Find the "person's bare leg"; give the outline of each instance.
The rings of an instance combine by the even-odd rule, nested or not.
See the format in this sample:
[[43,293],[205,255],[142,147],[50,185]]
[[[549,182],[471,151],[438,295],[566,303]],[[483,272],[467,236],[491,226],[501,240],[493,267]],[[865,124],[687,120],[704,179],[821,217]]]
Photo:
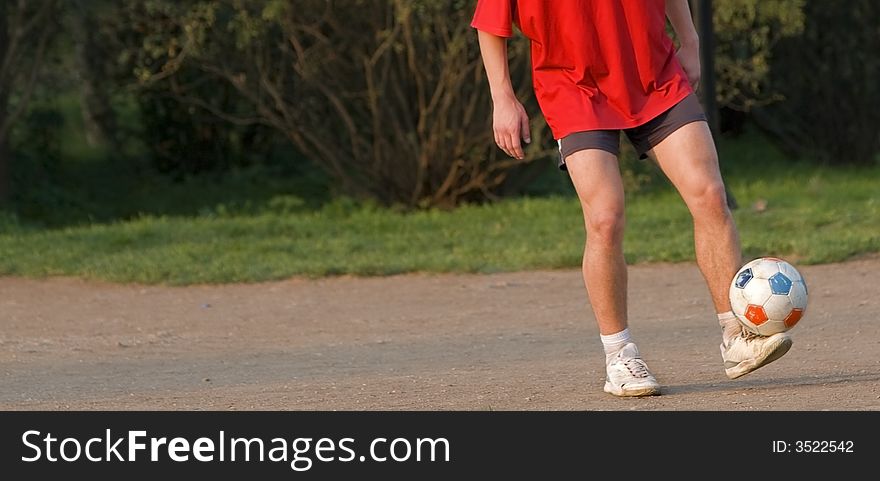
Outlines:
[[718,165],[718,158],[708,125],[704,122],[692,122],[676,130],[653,149],[653,155],[664,172],[677,189],[692,215],[694,224],[694,242],[697,263],[705,279],[717,312],[722,313],[730,311],[729,292],[730,283],[741,265],[741,254],[738,233],[727,203],[726,193]]
[[574,153],[567,158],[566,165],[580,200],[584,217],[586,236],[583,264],[583,275],[589,299],[597,321],[605,354],[606,371],[605,392],[618,396],[643,396],[660,394],[660,386],[647,367],[630,335],[627,325],[627,269],[623,253],[624,209],[624,197],[623,186],[616,156],[602,150],[590,149]]
[[726,374],[732,379],[740,377],[774,361],[787,353],[792,344],[791,338],[784,332],[767,337],[748,335],[730,311],[729,286],[741,264],[741,254],[738,234],[731,214],[727,206],[725,189],[720,173],[717,154],[707,123],[699,121],[687,124],[670,135],[653,149],[653,156],[679,192],[690,211],[694,222],[694,238],[697,261],[711,294],[721,324],[724,330],[720,348]]
[[603,150],[589,149],[571,154],[566,161],[566,166],[581,203],[585,223],[586,237],[582,269],[589,300],[602,335],[614,334],[627,328],[627,274],[622,245],[625,222],[623,185],[616,156]]

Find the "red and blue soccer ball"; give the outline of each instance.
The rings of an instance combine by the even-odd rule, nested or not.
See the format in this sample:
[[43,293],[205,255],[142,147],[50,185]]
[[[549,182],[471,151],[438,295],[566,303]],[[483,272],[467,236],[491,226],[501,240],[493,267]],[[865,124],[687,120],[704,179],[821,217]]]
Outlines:
[[808,292],[806,284],[801,274],[789,263],[781,259],[770,257],[762,257],[745,264],[737,273],[730,286],[729,295],[733,312],[748,330],[763,336],[769,336],[773,334],[786,331],[794,327],[803,316],[807,306]]

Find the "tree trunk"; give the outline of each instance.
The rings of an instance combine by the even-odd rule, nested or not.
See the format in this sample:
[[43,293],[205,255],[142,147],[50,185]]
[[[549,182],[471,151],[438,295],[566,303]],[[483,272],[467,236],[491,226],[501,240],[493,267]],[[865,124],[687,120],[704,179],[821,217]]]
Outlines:
[[74,51],[74,68],[79,84],[81,110],[88,142],[93,146],[103,145],[115,147],[115,127],[116,121],[106,89],[102,88],[100,63],[103,59],[103,55],[93,36],[94,25],[89,16],[89,8],[84,0],[75,0],[70,3],[70,30]]
[[[5,138],[0,138],[0,206],[4,205],[8,199],[9,195],[9,186],[10,184],[8,176],[9,156],[6,140]],[[0,115],[0,122],[2,122],[2,115]]]
[[[7,135],[4,134],[2,127],[6,121],[9,90],[5,84],[2,74],[0,77],[0,205],[4,205],[9,195],[8,163]],[[9,45],[8,28],[7,1],[0,0],[0,65],[3,65],[7,54],[7,46]],[[4,73],[0,70],[0,74]]]
[[[717,140],[720,133],[720,113],[717,105],[716,94],[716,80],[714,63],[715,55],[715,47],[712,0],[691,0],[692,12],[700,41],[700,57],[702,72],[699,93],[707,118],[713,139]],[[732,192],[725,186],[728,207],[732,210],[738,208],[738,204]]]

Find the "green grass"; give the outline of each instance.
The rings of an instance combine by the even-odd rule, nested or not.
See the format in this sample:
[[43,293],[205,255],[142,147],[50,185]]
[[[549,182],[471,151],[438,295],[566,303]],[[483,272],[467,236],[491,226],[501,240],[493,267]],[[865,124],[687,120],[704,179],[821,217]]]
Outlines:
[[[253,215],[202,215],[194,217],[145,217],[130,221],[56,229],[28,228],[10,219],[0,222],[0,274],[32,276],[69,275],[113,281],[178,284],[257,281],[300,275],[317,276],[341,274],[382,275],[416,271],[447,272],[490,272],[579,266],[584,233],[577,201],[569,196],[510,200],[488,205],[462,207],[454,211],[426,211],[407,214],[344,202],[331,203],[316,211],[291,212],[270,208]],[[840,261],[861,253],[880,251],[880,205],[875,180],[880,171],[839,173],[815,168],[807,178],[792,177],[761,180],[732,180],[733,191],[744,206],[736,212],[746,256],[777,255],[802,263]],[[687,261],[693,258],[690,219],[676,193],[664,189],[629,199],[626,256],[630,263],[653,261]],[[762,197],[769,207],[760,214],[747,205]]]
[[[877,168],[841,172],[830,169],[814,168],[788,175],[781,171],[764,179],[737,178],[728,174],[728,183],[741,208],[734,211],[746,260],[765,255],[784,257],[793,262],[804,264],[824,263],[845,260],[859,255],[880,251],[880,198],[876,180],[880,174]],[[654,261],[680,261],[693,259],[691,220],[676,193],[665,191],[631,201],[628,208],[629,232],[626,239],[626,257],[631,262]],[[761,211],[752,207],[759,202],[766,203],[766,210]]]
[[[354,275],[384,275],[417,271],[440,272],[488,272],[579,267],[584,237],[579,203],[571,194],[511,199],[484,205],[467,205],[452,211],[431,210],[407,213],[341,200],[314,204],[285,193],[285,183],[270,184],[260,175],[229,176],[219,184],[201,178],[171,185],[149,184],[140,191],[130,190],[129,205],[117,206],[128,213],[140,203],[151,207],[138,216],[81,222],[37,224],[0,212],[0,275],[37,276],[75,276],[121,282],[184,284],[259,281],[297,276]],[[788,161],[761,139],[751,137],[723,144],[722,155],[725,177],[740,206],[735,212],[746,257],[778,255],[802,264],[831,262],[880,251],[880,167],[853,169],[833,168]],[[675,191],[662,181],[628,197],[625,252],[628,263],[693,261],[691,217]],[[758,211],[751,206],[758,201],[766,202],[766,210]],[[59,219],[68,214],[63,208],[54,214]],[[549,167],[547,175],[563,175]]]

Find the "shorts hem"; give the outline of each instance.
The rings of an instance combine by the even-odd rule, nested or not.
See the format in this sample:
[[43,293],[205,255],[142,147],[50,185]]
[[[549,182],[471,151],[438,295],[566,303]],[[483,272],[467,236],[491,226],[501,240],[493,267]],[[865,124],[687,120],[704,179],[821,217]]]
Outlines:
[[587,150],[598,150],[606,152],[618,157],[620,153],[619,149],[615,150],[608,148],[599,147],[595,146],[586,146],[582,147],[573,149],[564,156],[560,153],[558,165],[559,170],[563,171],[567,171],[566,162],[567,157],[579,152]]
[[686,125],[696,122],[701,122],[699,121],[707,122],[707,118],[703,116],[700,118],[694,118],[690,120],[685,120],[675,124],[669,129],[660,134],[657,138],[648,140],[645,149],[637,148],[638,158],[643,160],[648,158],[647,154],[671,135]]

